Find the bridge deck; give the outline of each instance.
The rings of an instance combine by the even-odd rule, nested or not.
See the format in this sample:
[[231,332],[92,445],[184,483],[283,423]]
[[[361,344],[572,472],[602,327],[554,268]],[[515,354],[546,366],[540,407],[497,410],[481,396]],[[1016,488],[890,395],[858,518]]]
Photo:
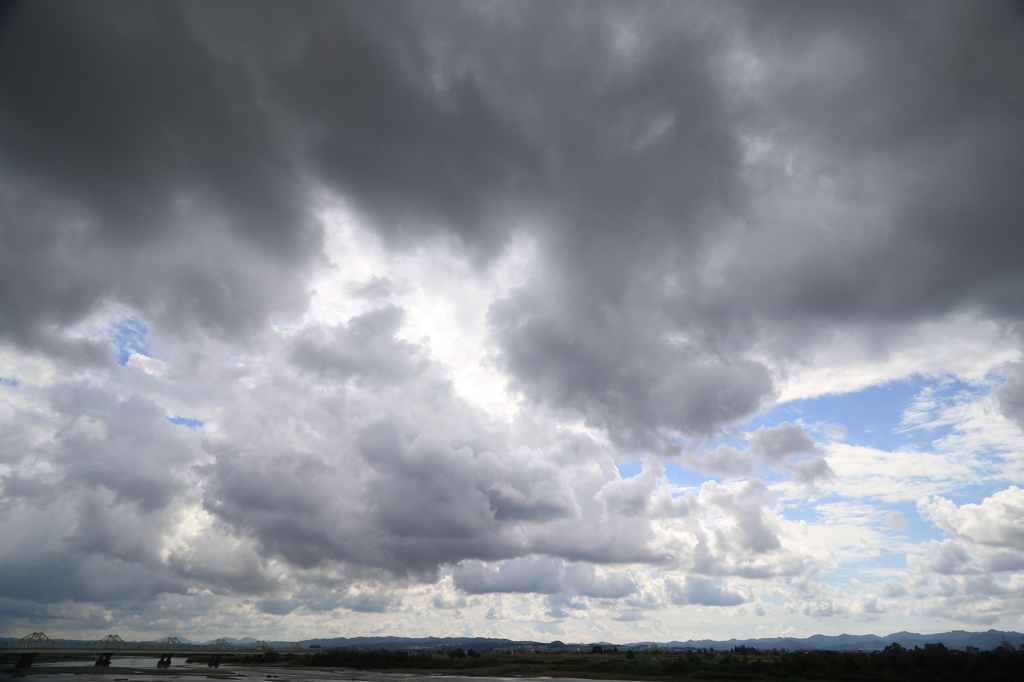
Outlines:
[[223,640],[219,640],[209,644],[197,644],[181,642],[174,637],[158,642],[139,642],[125,641],[116,635],[111,635],[101,640],[86,642],[49,639],[44,633],[34,633],[18,640],[0,641],[0,653],[78,653],[141,654],[164,655],[170,654],[183,655],[217,654],[224,655],[235,654],[250,655],[271,652],[292,652],[303,651],[299,644],[292,644],[286,647],[272,647],[261,641],[248,645],[233,645]]

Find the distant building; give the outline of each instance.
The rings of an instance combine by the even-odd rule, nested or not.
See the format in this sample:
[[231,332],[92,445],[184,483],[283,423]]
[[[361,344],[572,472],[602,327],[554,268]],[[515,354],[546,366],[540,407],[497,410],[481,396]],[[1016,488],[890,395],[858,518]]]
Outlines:
[[658,652],[662,649],[658,643],[652,641],[647,647],[647,652]]

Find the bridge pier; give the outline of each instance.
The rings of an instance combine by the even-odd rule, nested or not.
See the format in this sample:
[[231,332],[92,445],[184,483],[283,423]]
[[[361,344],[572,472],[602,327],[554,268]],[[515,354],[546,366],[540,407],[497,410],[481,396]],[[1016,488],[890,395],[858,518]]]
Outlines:
[[37,653],[52,654],[83,654],[97,656],[93,667],[104,668],[111,667],[113,655],[145,656],[160,657],[156,667],[162,669],[172,667],[173,656],[186,657],[199,656],[208,657],[209,668],[218,668],[228,657],[235,656],[249,660],[275,660],[281,653],[301,650],[297,643],[278,650],[260,640],[249,646],[234,646],[222,639],[205,645],[184,643],[174,637],[168,637],[159,642],[126,642],[116,635],[110,635],[100,640],[89,642],[80,642],[49,639],[45,634],[37,632],[17,640],[0,642],[0,653],[7,657],[17,652],[17,657],[11,656],[8,660],[16,658],[15,669],[27,669],[32,667]]

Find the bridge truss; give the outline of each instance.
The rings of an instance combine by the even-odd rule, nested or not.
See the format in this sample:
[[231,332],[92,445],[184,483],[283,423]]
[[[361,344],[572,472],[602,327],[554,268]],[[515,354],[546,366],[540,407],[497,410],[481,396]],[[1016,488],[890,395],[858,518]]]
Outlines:
[[111,634],[99,640],[85,641],[53,640],[41,632],[36,632],[16,640],[0,641],[0,653],[21,653],[20,659],[14,667],[23,668],[31,667],[35,654],[40,653],[96,653],[98,657],[95,666],[109,666],[113,655],[160,655],[159,667],[170,667],[172,656],[211,655],[210,667],[219,667],[221,656],[236,655],[261,656],[269,652],[298,652],[303,650],[296,642],[284,647],[273,648],[262,641],[247,645],[234,645],[221,638],[209,644],[182,643],[177,637],[168,637],[158,642],[144,642],[126,641],[116,634]]

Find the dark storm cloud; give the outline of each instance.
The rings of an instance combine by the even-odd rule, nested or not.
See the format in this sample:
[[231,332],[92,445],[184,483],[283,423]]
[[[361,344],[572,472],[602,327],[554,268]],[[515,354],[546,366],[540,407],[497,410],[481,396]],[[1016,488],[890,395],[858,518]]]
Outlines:
[[[706,20],[697,6],[646,5],[626,20],[618,14],[621,6],[604,4],[585,17],[568,17],[556,11],[530,33],[537,45],[517,63],[524,70],[510,77],[518,84],[533,75],[543,111],[536,124],[524,122],[545,146],[548,166],[538,237],[544,248],[543,269],[534,280],[492,308],[489,319],[513,381],[530,399],[579,412],[593,425],[605,428],[622,445],[651,446],[662,428],[700,435],[750,414],[774,393],[766,367],[726,351],[706,324],[676,325],[667,314],[665,287],[689,288],[685,273],[706,242],[714,222],[725,216],[742,196],[742,185],[735,171],[741,152],[730,130],[731,116],[705,62],[714,54],[715,40],[692,28]],[[576,40],[570,55],[552,45],[564,34]]]
[[263,600],[256,603],[257,608],[264,613],[281,616],[287,615],[297,608],[300,604],[294,600]]
[[[750,453],[685,449],[757,413],[779,395],[780,364],[804,361],[820,341],[856,328],[871,336],[874,354],[907,325],[959,311],[1017,325],[1023,320],[1024,33],[1001,4],[493,2],[493,3],[29,3],[0,43],[0,336],[51,358],[106,365],[122,391],[59,380],[5,433],[4,464],[40,458],[60,471],[0,476],[5,494],[0,512],[54,530],[61,548],[33,546],[26,538],[0,549],[6,596],[109,601],[120,591],[144,599],[195,587],[258,596],[265,613],[288,613],[297,602],[279,595],[267,561],[284,560],[293,569],[341,566],[339,584],[353,576],[435,580],[440,566],[452,565],[454,585],[468,593],[541,592],[560,615],[578,608],[579,598],[632,598],[640,591],[631,576],[598,574],[584,564],[652,563],[693,568],[694,576],[669,588],[670,602],[730,606],[745,599],[718,580],[719,575],[754,578],[810,573],[802,557],[787,554],[771,494],[759,480],[735,486],[708,484],[697,495],[655,498],[663,471],[647,463],[641,475],[623,481],[597,443],[494,422],[458,397],[449,374],[426,349],[399,336],[404,311],[384,306],[330,327],[310,326],[256,342],[253,335],[279,317],[301,320],[314,267],[325,263],[320,211],[335,198],[393,251],[446,243],[483,273],[520,234],[537,247],[529,278],[490,307],[486,323],[509,385],[545,414],[605,431],[620,450],[660,450],[710,473],[750,476],[754,454],[808,487],[833,475],[810,435],[789,423],[754,433]],[[229,369],[186,358],[211,410],[202,444],[164,419],[167,410],[113,363],[107,345],[73,332],[73,327],[104,306],[133,308],[163,341],[231,344]],[[147,527],[172,537],[178,511],[190,504],[211,516],[213,531],[169,551],[165,561]],[[347,593],[330,604],[368,614],[397,609],[401,600],[386,590]],[[1023,401],[1018,365],[998,394],[1005,415],[1020,421]],[[375,278],[360,292],[365,299],[386,299],[391,282]],[[651,517],[678,523],[667,544],[658,544]],[[702,505],[721,522],[706,531],[697,520]],[[163,401],[181,400],[154,382],[145,386]],[[259,346],[266,366],[245,354]]]
[[0,315],[4,332],[22,343],[46,343],[48,326],[74,324],[109,296],[134,305],[171,326],[198,324],[209,331],[231,334],[252,329],[266,313],[303,304],[302,275],[295,267],[308,261],[320,245],[319,229],[304,210],[300,174],[271,128],[268,111],[260,109],[255,81],[239,62],[217,56],[194,39],[181,5],[117,2],[100,7],[83,1],[28,5],[18,15],[0,49],[0,97],[3,132],[0,171],[4,186]]
[[[738,358],[725,358],[691,344],[681,348],[650,335],[665,329],[646,325],[628,307],[610,317],[592,310],[589,320],[577,319],[587,312],[546,311],[541,297],[517,298],[493,306],[489,319],[502,346],[505,365],[514,378],[514,385],[523,389],[528,397],[572,410],[585,416],[593,426],[608,428],[615,439],[625,446],[653,446],[652,434],[665,427],[689,434],[708,435],[718,426],[734,422],[755,412],[774,391],[768,369],[758,363]],[[574,301],[586,305],[591,301]]]
[[[770,65],[768,81],[758,92],[763,106],[745,120],[749,132],[766,133],[807,152],[809,168],[842,194],[842,211],[826,220],[812,212],[794,214],[800,229],[780,228],[751,215],[751,231],[722,273],[732,285],[703,291],[714,302],[741,304],[751,314],[771,314],[788,321],[797,313],[825,320],[898,320],[903,323],[963,306],[978,306],[997,316],[1020,320],[1020,231],[1017,227],[1024,205],[1012,181],[1022,170],[1020,115],[1024,106],[1022,53],[1024,36],[1004,5],[971,6],[886,3],[823,3],[808,11],[786,3],[771,6],[750,5],[749,47]],[[768,176],[760,176],[766,190],[778,185]]]
[[[528,395],[575,408],[629,442],[640,428],[674,428],[698,434],[749,414],[773,394],[765,369],[736,359],[745,348],[771,346],[785,358],[830,325],[913,320],[977,305],[997,315],[1019,320],[1021,199],[1011,180],[1021,173],[1022,37],[1017,23],[1005,21],[1000,8],[825,3],[806,13],[796,5],[753,5],[736,16],[762,80],[750,94],[705,80],[723,75],[672,69],[674,92],[689,87],[702,104],[666,100],[668,111],[686,109],[698,129],[734,142],[742,135],[763,135],[782,147],[778,154],[805,153],[806,190],[778,164],[740,164],[736,150],[725,143],[710,154],[695,153],[696,143],[684,135],[669,136],[647,152],[615,155],[617,191],[594,185],[594,196],[626,198],[606,210],[619,220],[576,212],[586,229],[559,233],[567,242],[554,275],[537,286],[531,299],[519,293],[491,314],[509,369]],[[680,165],[698,157],[706,177],[721,176],[744,201],[735,202],[690,180],[678,165],[672,192],[703,208],[700,220],[677,208],[662,213],[653,199],[641,209],[630,201],[647,195],[668,170],[658,155],[668,149]],[[796,205],[813,201],[817,180],[824,178],[839,191],[839,208],[774,216],[762,209],[763,197],[796,189],[790,200]],[[672,51],[660,49],[655,35],[644,57],[645,73],[670,63]],[[636,111],[636,98],[616,98],[607,108]],[[704,227],[722,217],[719,238]],[[877,327],[878,343],[884,343],[885,327]],[[645,92],[656,99],[664,95],[653,87]],[[602,227],[614,223],[617,238]]]
[[[821,3],[811,11],[791,4],[710,5],[588,3],[586,13],[570,3],[398,4],[107,4],[30,5],[3,46],[4,166],[11,204],[3,238],[9,265],[2,306],[9,335],[38,343],[47,325],[72,323],[111,295],[160,318],[229,333],[252,329],[270,312],[303,306],[303,269],[321,242],[310,207],[311,188],[323,186],[346,197],[396,247],[449,231],[484,262],[506,242],[509,228],[528,221],[543,250],[536,279],[493,308],[490,319],[511,382],[533,400],[578,413],[625,445],[650,447],[669,429],[700,437],[752,414],[777,394],[771,374],[750,352],[766,348],[789,357],[833,324],[922,318],[967,306],[1015,320],[1021,315],[1017,219],[1024,208],[1012,179],[1021,175],[1022,37],[1001,7]],[[787,193],[794,204],[814,199],[821,178],[837,189],[827,217],[766,214],[763,197]],[[796,174],[748,158],[751,137],[799,152]],[[753,66],[732,58],[745,49]]]
[[[512,101],[507,91],[530,80],[531,101],[505,109],[531,140],[544,144],[545,172],[534,210],[543,249],[542,269],[531,283],[492,309],[490,320],[514,385],[533,399],[580,413],[624,444],[651,445],[663,428],[701,436],[751,414],[775,395],[771,375],[746,353],[766,348],[790,358],[836,325],[869,323],[883,345],[887,325],[977,307],[1005,318],[1020,318],[1014,302],[1020,282],[1016,221],[1023,207],[1011,181],[1020,171],[1021,55],[1021,34],[995,7],[917,8],[907,5],[825,5],[806,13],[794,6],[735,6],[732,16],[700,16],[708,9],[651,3],[618,24],[615,5],[601,5],[571,22],[557,10],[547,10],[543,25],[534,24],[538,5],[518,6],[515,18],[491,7],[485,18],[532,30],[507,49],[521,58],[500,63],[471,39],[463,40],[461,56],[496,101]],[[749,161],[748,140],[760,137],[777,146],[776,157],[797,152],[795,172],[771,161]],[[820,198],[825,182],[835,201],[808,212],[767,210],[766,199],[782,192],[794,208]],[[745,73],[726,73],[730,47],[749,50],[758,82],[744,88]],[[718,41],[686,30],[704,21],[724,31]],[[616,51],[615,30],[635,31],[635,45]],[[551,47],[554,35],[574,37],[572,52]],[[489,33],[487,23],[478,31],[500,44],[511,31]],[[726,25],[744,39],[728,44]],[[448,38],[455,29],[426,23]]]
[[47,485],[46,501],[36,498],[32,507],[13,507],[5,511],[6,530],[4,546],[0,552],[0,570],[4,574],[0,595],[46,603],[74,600],[111,603],[121,600],[145,600],[162,593],[185,593],[187,581],[162,565],[159,545],[168,520],[158,515],[138,515],[138,510],[115,503],[112,495],[78,486],[57,486],[61,496],[54,500],[54,485]]
[[174,576],[154,570],[152,566],[113,561],[94,555],[75,555],[55,552],[44,557],[32,556],[32,562],[5,562],[3,584],[0,588],[0,595],[18,599],[26,599],[41,603],[50,603],[72,600],[113,603],[122,600],[135,600],[144,601],[162,593],[185,593],[186,584]]
[[237,227],[274,250],[289,255],[300,250],[295,231],[288,168],[261,136],[266,123],[256,107],[254,85],[236,66],[216,58],[194,40],[180,7],[154,3],[111,3],[99,9],[86,3],[67,2],[27,8],[4,46],[3,94],[7,132],[6,159],[28,177],[39,180],[97,215],[99,238],[108,246],[144,243],[163,227],[160,218],[173,210],[173,203],[209,197],[229,212],[250,212]]
[[1007,363],[1006,368],[1007,379],[995,392],[1000,410],[1006,417],[1015,421],[1024,429],[1024,363]]

